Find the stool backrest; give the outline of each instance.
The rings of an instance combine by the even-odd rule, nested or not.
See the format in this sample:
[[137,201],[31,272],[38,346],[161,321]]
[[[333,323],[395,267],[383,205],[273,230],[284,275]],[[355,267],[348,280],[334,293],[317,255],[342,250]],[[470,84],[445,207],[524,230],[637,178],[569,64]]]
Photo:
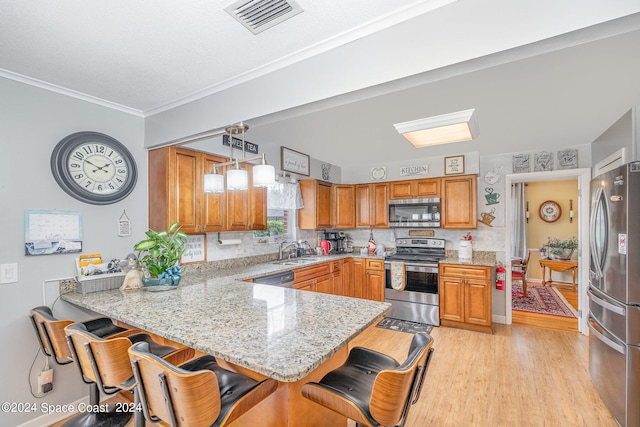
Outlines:
[[384,370],[378,373],[373,386],[370,404],[371,415],[382,425],[394,426],[398,425],[405,415],[412,399],[418,397],[414,391],[418,393],[422,384],[422,375],[426,368],[426,360],[433,342],[432,338],[426,334],[416,333],[410,346],[407,359],[397,368],[392,370]]
[[99,340],[100,338],[87,331],[85,326],[81,323],[74,323],[64,328],[67,336],[67,341],[72,354],[78,365],[81,373],[85,382],[98,382],[92,363],[91,359],[84,344],[94,340]]
[[65,336],[64,328],[74,322],[70,320],[60,320],[55,318],[50,308],[46,306],[34,307],[30,312],[30,316],[42,349],[45,355],[49,356],[53,356],[55,361],[59,364],[64,365],[72,362],[71,355]]
[[177,427],[187,426],[196,427],[204,426],[209,427],[215,422],[220,413],[220,392],[216,375],[212,371],[206,370],[192,372],[181,369],[150,353],[148,343],[140,342],[130,347],[128,351],[136,381],[141,404],[146,418],[153,422],[163,421]]

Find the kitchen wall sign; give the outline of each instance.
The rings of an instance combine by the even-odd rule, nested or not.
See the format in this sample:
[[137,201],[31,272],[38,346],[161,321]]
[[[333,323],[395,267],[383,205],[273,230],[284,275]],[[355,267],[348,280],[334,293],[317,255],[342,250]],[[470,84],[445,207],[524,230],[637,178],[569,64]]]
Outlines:
[[444,172],[445,175],[449,175],[464,174],[464,155],[457,156],[445,157]]
[[185,251],[181,258],[181,264],[201,263],[206,261],[206,234],[190,234],[188,239],[185,243]]
[[492,227],[491,223],[495,220],[495,213],[496,209],[492,207],[490,211],[486,211],[481,213],[481,218],[478,220],[482,223],[488,226]]
[[553,156],[551,152],[540,152],[535,154],[534,169],[535,172],[542,171],[551,171],[553,168]]
[[330,181],[331,179],[331,166],[333,166],[329,163],[322,163],[322,167],[321,165],[322,171],[322,179],[326,181]]
[[486,204],[487,205],[492,205],[497,204],[500,202],[498,200],[500,196],[498,193],[495,193],[493,188],[485,188],[485,192],[488,194],[485,194]]
[[[244,151],[254,154],[259,154],[259,147],[257,144],[251,143],[245,140],[244,143]],[[233,149],[243,150],[243,139],[233,137]],[[231,135],[226,134],[223,137],[223,146],[229,146],[230,144],[229,140]]]
[[370,174],[372,180],[376,181],[377,180],[381,180],[386,179],[387,175],[386,167],[382,166],[383,167],[377,167],[371,168]]
[[578,149],[567,149],[565,150],[561,150],[557,152],[558,163],[559,169],[568,169],[577,168],[578,164]]
[[310,159],[309,155],[301,153],[291,149],[285,147],[281,147],[281,170],[298,174],[308,176],[310,175]]
[[118,236],[122,237],[126,237],[131,235],[131,224],[129,219],[127,215],[126,216],[126,211],[123,210],[123,212],[118,221]]
[[513,173],[523,173],[530,172],[530,154],[518,154],[513,156],[512,157],[512,169]]
[[427,165],[418,165],[414,166],[409,166],[401,167],[400,170],[400,176],[426,175],[430,174],[429,173],[429,166]]

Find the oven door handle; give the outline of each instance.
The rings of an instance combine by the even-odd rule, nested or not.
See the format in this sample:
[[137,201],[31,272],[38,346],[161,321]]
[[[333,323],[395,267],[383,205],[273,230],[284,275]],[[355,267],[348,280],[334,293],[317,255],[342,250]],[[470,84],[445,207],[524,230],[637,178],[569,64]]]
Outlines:
[[[418,263],[405,263],[405,271],[416,272],[438,273],[438,266],[427,265]],[[384,265],[386,269],[390,269],[390,263]]]

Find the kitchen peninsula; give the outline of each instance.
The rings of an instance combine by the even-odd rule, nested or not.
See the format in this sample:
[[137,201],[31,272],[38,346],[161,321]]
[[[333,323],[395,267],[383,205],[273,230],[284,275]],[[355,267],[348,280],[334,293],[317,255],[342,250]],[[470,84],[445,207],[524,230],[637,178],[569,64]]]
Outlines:
[[304,382],[320,379],[323,374],[342,363],[346,359],[348,342],[377,321],[391,306],[387,303],[243,282],[246,272],[213,278],[197,283],[182,285],[176,289],[162,292],[139,290],[122,291],[115,290],[84,294],[73,292],[62,294],[60,298],[70,303],[214,356],[218,359],[255,374],[273,378],[280,382],[279,389],[261,411],[261,415],[269,419],[268,411],[273,411],[273,421],[262,425],[295,425],[296,417],[309,416],[310,410],[324,417],[333,415],[320,411],[297,393]]

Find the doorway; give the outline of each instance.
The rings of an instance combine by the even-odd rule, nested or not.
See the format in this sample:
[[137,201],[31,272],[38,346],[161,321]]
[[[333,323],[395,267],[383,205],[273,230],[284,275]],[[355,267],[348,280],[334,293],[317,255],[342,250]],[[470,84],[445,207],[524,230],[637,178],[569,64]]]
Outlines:
[[[586,295],[588,279],[588,264],[589,256],[588,233],[589,203],[589,184],[591,173],[590,169],[573,169],[565,170],[505,175],[506,188],[510,188],[513,183],[533,183],[553,181],[572,181],[577,185],[578,191],[577,200],[574,201],[574,217],[571,221],[577,221],[578,254],[577,258],[578,266],[576,271],[577,297],[578,331],[584,333],[586,329]],[[511,277],[508,273],[505,300],[506,324],[513,324],[512,299],[512,284]],[[505,246],[506,250],[505,261],[507,271],[511,271],[511,255],[510,251],[512,239],[512,227],[508,226],[505,231]],[[506,212],[511,212],[514,202],[511,196],[511,192],[507,191],[505,203]],[[538,215],[538,206],[531,206],[530,215]],[[540,263],[533,261],[532,266]]]

